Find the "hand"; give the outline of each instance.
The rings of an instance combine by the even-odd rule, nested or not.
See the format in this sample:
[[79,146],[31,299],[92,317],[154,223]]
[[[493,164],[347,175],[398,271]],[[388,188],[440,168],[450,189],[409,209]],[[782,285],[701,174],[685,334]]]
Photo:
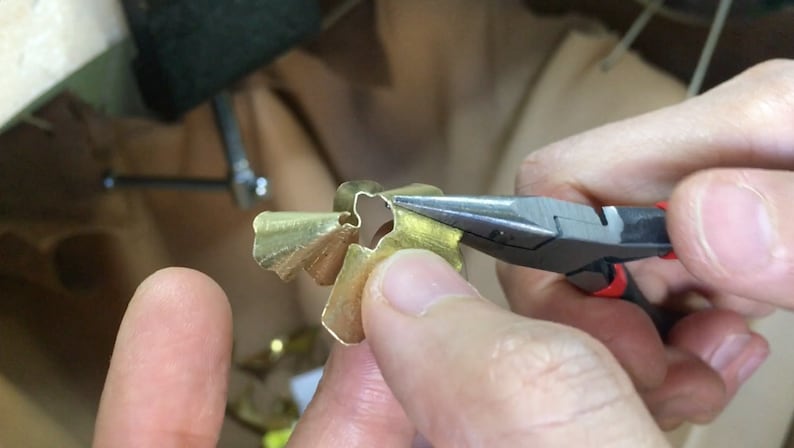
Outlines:
[[[316,396],[296,427],[290,446],[400,447],[419,446],[594,446],[659,447],[668,445],[623,370],[603,346],[582,332],[561,325],[519,317],[486,301],[441,258],[425,251],[402,251],[381,264],[369,278],[363,299],[364,321],[368,341],[353,347],[335,346]],[[220,289],[201,274],[186,270],[165,270],[145,281],[131,302],[120,331],[101,404],[95,439],[95,446],[213,446],[217,440],[223,416],[225,384],[231,348],[228,306]]]
[[763,338],[749,329],[744,318],[765,316],[777,307],[794,308],[791,285],[794,280],[794,228],[788,224],[794,220],[794,173],[786,171],[794,167],[794,61],[774,61],[760,65],[704,95],[672,107],[591,131],[552,145],[529,156],[518,171],[516,193],[548,196],[594,204],[650,204],[669,198],[668,228],[679,262],[648,260],[630,264],[630,269],[646,295],[657,302],[681,300],[694,293],[710,301],[709,308],[689,315],[672,330],[666,347],[656,335],[648,318],[626,302],[588,299],[557,275],[505,265],[498,270],[512,308],[518,313],[576,326],[604,343],[626,369],[658,422],[667,429],[687,420],[704,423],[718,415],[737,390],[765,359],[769,349]]
[[502,309],[483,298],[438,256],[424,251],[410,250],[396,254],[376,268],[367,283],[362,304],[366,341],[357,347],[335,347],[316,397],[295,429],[292,446],[377,446],[381,447],[434,446],[612,446],[643,447],[668,445],[626,375],[603,346],[579,330],[551,323],[523,318]]

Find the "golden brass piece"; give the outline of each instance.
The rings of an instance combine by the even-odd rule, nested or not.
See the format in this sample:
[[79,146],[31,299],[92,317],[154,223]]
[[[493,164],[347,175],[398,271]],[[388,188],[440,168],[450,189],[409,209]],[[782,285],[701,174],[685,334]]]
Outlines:
[[280,430],[292,427],[299,418],[299,414],[297,406],[291,398],[285,396],[278,398],[267,412],[260,410],[254,399],[254,389],[253,384],[248,384],[239,396],[230,400],[227,404],[226,413],[235,420],[241,424],[254,430],[261,434],[276,430]]
[[[356,344],[364,339],[361,317],[361,295],[366,281],[375,265],[400,249],[419,248],[433,251],[448,261],[455,269],[460,270],[463,264],[459,246],[461,231],[426,218],[405,209],[392,206],[391,198],[397,195],[442,195],[441,189],[423,184],[413,184],[396,189],[384,191],[382,186],[373,181],[353,181],[342,184],[338,189],[334,201],[334,213],[263,212],[254,219],[255,236],[254,257],[263,268],[274,271],[285,281],[292,279],[302,267],[321,285],[334,285],[322,316],[322,323],[335,338],[344,344]],[[358,200],[362,195],[381,198],[393,212],[393,230],[384,236],[373,249],[362,246],[358,241],[361,218],[357,210]]]
[[302,267],[321,285],[332,285],[342,265],[347,247],[358,240],[357,227],[341,222],[351,215],[347,212],[317,213],[295,212],[263,212],[254,219],[255,239],[253,256],[263,268],[274,271],[283,281],[290,281]]
[[322,344],[318,344],[319,340],[319,327],[305,327],[285,336],[276,337],[270,340],[266,348],[235,363],[240,369],[263,379],[277,368],[285,368],[296,371],[305,371],[321,365],[328,356]]

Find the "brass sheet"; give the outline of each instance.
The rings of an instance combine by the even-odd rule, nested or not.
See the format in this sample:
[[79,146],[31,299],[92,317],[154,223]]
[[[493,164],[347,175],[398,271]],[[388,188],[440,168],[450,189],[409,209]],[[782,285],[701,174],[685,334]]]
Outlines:
[[[430,250],[444,258],[457,270],[462,269],[462,258],[459,247],[461,231],[426,218],[400,207],[393,207],[391,200],[395,195],[442,195],[441,189],[423,184],[413,184],[396,189],[384,191],[378,183],[370,181],[351,181],[339,186],[334,201],[334,212],[327,213],[263,212],[254,219],[255,238],[253,256],[263,268],[274,271],[285,281],[292,279],[303,268],[321,285],[334,285],[322,316],[322,324],[336,339],[345,344],[356,344],[364,339],[361,317],[361,297],[364,286],[373,268],[382,260],[401,249],[418,248]],[[359,231],[362,219],[357,210],[357,202],[362,195],[381,198],[391,209],[394,221],[393,230],[384,236],[373,250],[359,244]]]
[[301,268],[309,272],[319,285],[332,285],[340,269],[348,246],[358,241],[358,228],[348,223],[342,224],[351,214],[347,212],[317,213],[295,212],[263,212],[254,219],[255,240],[253,254],[254,258],[263,268],[274,271],[283,281],[292,280]]

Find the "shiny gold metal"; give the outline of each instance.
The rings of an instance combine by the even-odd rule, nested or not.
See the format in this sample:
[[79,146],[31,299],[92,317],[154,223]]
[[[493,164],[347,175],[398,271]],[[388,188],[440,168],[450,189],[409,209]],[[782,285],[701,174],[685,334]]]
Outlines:
[[[284,280],[292,279],[302,267],[321,285],[334,284],[323,314],[322,323],[333,336],[344,344],[353,344],[363,341],[364,335],[361,319],[361,294],[366,281],[375,265],[400,249],[419,248],[433,251],[448,261],[455,269],[460,270],[463,264],[459,246],[461,231],[392,205],[391,199],[397,195],[442,195],[441,189],[423,184],[413,184],[396,189],[384,191],[382,186],[373,181],[354,181],[342,184],[338,189],[334,201],[334,213],[265,212],[256,217],[254,224],[255,234],[254,257],[263,268],[275,271]],[[393,212],[393,230],[384,236],[373,250],[359,244],[359,231],[362,219],[357,210],[358,199],[362,196],[381,198]]]
[[297,405],[291,398],[286,397],[279,397],[276,401],[271,404],[270,408],[267,412],[260,410],[254,398],[254,389],[252,384],[248,384],[239,396],[231,400],[227,403],[226,414],[241,424],[256,431],[261,434],[271,431],[280,430],[293,427],[299,416]]
[[309,370],[322,364],[328,355],[322,344],[318,344],[319,338],[319,327],[306,327],[298,330],[286,336],[282,336],[271,339],[266,348],[252,355],[239,360],[235,364],[242,370],[263,379],[278,367],[288,370],[299,371]]
[[334,283],[337,274],[341,268],[347,247],[358,240],[358,231],[353,225],[341,223],[351,215],[347,212],[319,213],[285,212],[263,212],[254,219],[255,239],[253,255],[262,268],[274,271],[283,281],[290,281],[302,267],[321,285],[330,285]]

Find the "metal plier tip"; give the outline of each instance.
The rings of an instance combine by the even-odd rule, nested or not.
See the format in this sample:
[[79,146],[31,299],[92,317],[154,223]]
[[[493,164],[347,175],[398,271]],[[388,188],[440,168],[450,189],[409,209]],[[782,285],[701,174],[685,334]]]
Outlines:
[[610,206],[599,208],[540,196],[395,196],[392,204],[462,231],[461,243],[508,263],[564,274],[570,282],[587,292],[597,296],[621,298],[637,304],[649,314],[660,333],[665,336],[674,319],[671,314],[654,306],[648,302],[623,266],[625,262],[652,257],[673,258],[674,254],[666,229],[664,203],[651,207],[632,207]]

